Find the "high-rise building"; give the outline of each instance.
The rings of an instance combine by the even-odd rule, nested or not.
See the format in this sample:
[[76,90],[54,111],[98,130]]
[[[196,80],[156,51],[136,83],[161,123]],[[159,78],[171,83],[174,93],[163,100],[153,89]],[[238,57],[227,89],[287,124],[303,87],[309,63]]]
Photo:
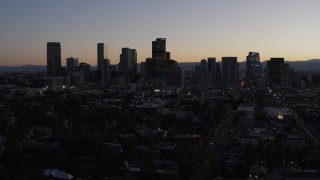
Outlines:
[[164,60],[162,61],[166,60],[166,39],[164,38],[157,38],[156,41],[152,41],[152,59],[155,60]]
[[131,54],[132,58],[131,61],[132,59],[131,68],[130,81],[132,82],[136,82],[138,77],[137,76],[138,72],[137,74],[137,53],[136,49],[131,49]]
[[284,63],[284,58],[272,58],[268,61],[267,62],[267,85],[271,87],[276,86],[281,86],[282,82],[282,67],[281,67]]
[[102,68],[103,64],[102,64],[105,59],[108,59],[108,48],[107,44],[103,43],[98,43],[97,46],[97,67],[98,77],[101,77]]
[[157,38],[156,41],[152,41],[152,58],[150,58],[146,59],[146,79],[149,80],[153,80],[153,82],[158,81],[162,81],[163,79],[163,69],[170,67],[177,67],[177,63],[176,61],[171,59],[171,57],[170,52],[166,52],[166,39],[164,38]]
[[129,79],[131,67],[132,60],[131,62],[132,57],[131,54],[131,49],[129,48],[122,48],[122,53],[120,55],[120,60],[118,68],[119,68],[119,72],[122,74],[120,75],[125,77],[127,82],[128,82],[130,78]]
[[255,52],[249,52],[248,56],[246,58],[246,86],[249,87],[255,87],[256,85],[257,80],[261,79],[262,77],[262,67],[260,63],[260,58],[259,53]]
[[78,64],[80,65],[76,68],[77,70],[75,71],[79,72],[83,72],[85,77],[85,82],[89,83],[91,80],[91,68],[90,64],[84,63],[86,62],[82,62]]
[[239,79],[239,65],[237,62],[237,57],[222,57],[222,82],[225,87],[230,88],[236,88],[238,87]]
[[194,81],[194,83],[200,86],[207,86],[211,84],[212,84],[211,75],[208,70],[207,67],[208,62],[204,59],[203,58],[200,62],[200,65],[195,66]]
[[111,73],[111,78],[114,77],[118,76],[117,65],[111,65],[111,63],[109,69]]
[[210,75],[212,80],[212,84],[215,84],[216,82],[216,75],[217,77],[216,68],[216,58],[214,57],[209,57],[208,60],[208,71]]
[[78,66],[78,58],[68,57],[70,58],[66,58],[66,69],[68,74],[70,74],[76,71],[76,67]]
[[121,74],[121,75],[125,77],[127,82],[135,82],[137,77],[137,53],[135,49],[126,48],[122,48],[122,54],[120,54],[120,57],[119,70]]
[[221,67],[221,63],[220,62],[216,62],[215,69],[216,75],[215,84],[220,84],[221,86],[222,80]]
[[268,61],[267,62],[267,85],[270,87],[290,87],[292,84],[292,77],[293,71],[288,64],[284,63],[284,58],[272,58]]
[[203,59],[200,61],[200,65],[203,66],[203,67],[206,71],[208,69],[207,66],[207,60]]
[[289,64],[284,63],[284,64],[281,65],[281,87],[291,87],[291,74],[293,70],[291,69],[293,68],[290,68]]
[[196,65],[195,67],[194,78],[194,82],[196,85],[203,86],[208,86],[210,82],[209,77],[208,71],[204,68],[206,67],[201,65]]
[[151,58],[147,58],[146,61],[146,80],[149,80],[154,78],[158,76],[159,73],[160,75],[160,68],[159,66],[155,66],[157,65],[154,63],[159,61],[155,61]]
[[109,59],[105,59],[100,63],[102,63],[101,76],[101,81],[104,86],[108,86],[110,82],[111,78],[110,64],[110,60]]
[[50,76],[56,76],[60,75],[61,71],[61,47],[59,42],[48,42],[47,45],[47,75]]
[[167,61],[171,60],[171,53],[170,52],[166,52],[166,59]]

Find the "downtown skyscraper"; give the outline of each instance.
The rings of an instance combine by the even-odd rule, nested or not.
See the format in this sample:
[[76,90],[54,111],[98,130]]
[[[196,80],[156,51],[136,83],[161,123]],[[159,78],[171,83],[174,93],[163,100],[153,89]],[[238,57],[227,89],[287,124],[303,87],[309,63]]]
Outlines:
[[246,58],[246,79],[245,81],[246,87],[255,87],[258,80],[262,79],[262,67],[260,63],[260,57],[258,52],[249,52],[248,56]]
[[291,74],[292,70],[289,65],[290,64],[285,63],[284,58],[270,58],[269,62],[268,60],[267,63],[267,85],[270,87],[290,87],[291,85]]
[[103,67],[103,63],[105,59],[108,59],[108,48],[107,44],[103,43],[98,43],[97,46],[97,72],[99,80],[101,77],[101,75]]
[[276,86],[281,86],[281,67],[284,63],[284,58],[272,58],[268,61],[267,62],[267,85],[271,87]]
[[120,54],[119,71],[123,77],[124,76],[126,79],[127,83],[132,83],[136,81],[137,79],[137,54],[136,49],[124,48],[122,48],[122,54]]
[[169,51],[168,53],[166,50],[166,39],[164,38],[158,38],[154,41],[152,41],[152,58],[147,58],[146,61],[146,78],[149,80],[163,81],[163,69],[170,67],[175,67],[177,66],[177,62],[173,60],[171,60],[171,56]]
[[78,58],[68,57],[70,58],[66,58],[66,70],[68,74],[70,74],[76,71],[76,69],[78,66]]
[[200,62],[200,65],[196,65],[195,67],[194,76],[194,83],[199,86],[207,86],[211,84],[212,84],[210,72],[209,74],[208,69],[208,63],[206,59],[202,59]]
[[57,76],[61,74],[61,47],[59,42],[48,42],[47,45],[47,75],[50,76]]
[[217,74],[216,69],[216,58],[214,57],[209,57],[208,60],[208,71],[211,77],[212,83],[212,84],[216,84],[216,78]]
[[109,85],[111,78],[110,62],[110,60],[108,59],[103,59],[100,61],[101,65],[101,81],[103,86],[105,87]]
[[222,57],[222,81],[223,85],[227,88],[236,88],[238,87],[239,79],[239,65],[237,62],[237,57]]
[[157,38],[156,41],[152,41],[152,59],[155,60],[161,60],[163,61],[167,59],[166,56],[167,55],[166,48],[166,39],[164,38]]

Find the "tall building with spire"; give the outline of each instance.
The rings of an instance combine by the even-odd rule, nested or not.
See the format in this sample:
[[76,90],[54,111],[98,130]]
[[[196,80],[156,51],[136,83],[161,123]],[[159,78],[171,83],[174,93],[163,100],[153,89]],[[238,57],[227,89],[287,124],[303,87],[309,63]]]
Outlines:
[[257,81],[262,79],[262,67],[260,63],[260,57],[258,52],[249,52],[248,56],[246,58],[246,78],[245,83],[247,87],[255,87],[257,82]]

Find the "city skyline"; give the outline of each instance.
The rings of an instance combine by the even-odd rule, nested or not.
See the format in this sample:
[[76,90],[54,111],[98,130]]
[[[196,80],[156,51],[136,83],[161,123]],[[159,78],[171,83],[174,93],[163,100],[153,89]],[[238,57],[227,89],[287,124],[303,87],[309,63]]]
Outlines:
[[[249,0],[240,2],[234,1],[225,2],[211,1],[182,1],[174,1],[154,2],[144,1],[132,2],[128,1],[118,2],[114,1],[108,2],[63,1],[45,2],[34,0],[28,2],[4,1],[0,9],[0,20],[1,24],[0,65],[12,66],[29,64],[46,65],[46,42],[61,42],[61,59],[63,67],[67,57],[78,57],[80,62],[86,62],[96,67],[97,43],[102,42],[108,44],[109,58],[112,64],[118,64],[122,47],[135,47],[139,53],[137,59],[139,63],[152,56],[152,40],[159,38],[167,38],[167,48],[171,53],[171,58],[180,62],[193,62],[209,57],[216,57],[219,62],[223,56],[237,56],[239,62],[246,60],[246,56],[248,51],[260,52],[260,60],[264,61],[274,57],[283,57],[287,60],[304,60],[320,58],[320,52],[318,47],[320,26],[317,19],[320,15],[318,9],[320,2],[314,0],[306,1],[285,0],[280,2],[276,1],[260,2]],[[165,11],[158,7],[165,7]]]

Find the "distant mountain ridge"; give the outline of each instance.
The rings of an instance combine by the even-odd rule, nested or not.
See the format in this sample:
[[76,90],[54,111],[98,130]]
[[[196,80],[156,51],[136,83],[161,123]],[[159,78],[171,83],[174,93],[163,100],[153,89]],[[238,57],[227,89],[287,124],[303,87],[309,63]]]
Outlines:
[[[320,59],[312,59],[310,60],[286,61],[284,62],[289,64],[294,70],[298,72],[300,71],[307,72],[307,71],[314,72],[319,72],[320,74]],[[28,71],[33,72],[42,71],[46,71],[46,66],[44,65],[24,65],[20,66],[0,66],[0,72],[17,72]],[[194,66],[198,65],[201,63],[199,62],[179,62],[178,65],[180,67],[184,70],[185,70],[189,71],[194,70]],[[241,71],[245,71],[246,66],[246,62],[239,62],[239,70]],[[263,67],[266,67],[266,61],[261,62],[261,63]],[[138,71],[140,71],[140,62],[138,65]],[[92,67],[92,71],[93,70],[97,67]]]
[[[289,64],[289,66],[293,68],[295,71],[299,72],[303,71],[304,72],[308,71],[313,72],[319,72],[320,74],[320,59],[310,59],[312,60],[307,60],[289,61],[285,61],[285,63]],[[181,62],[177,64],[180,67],[184,70],[189,70],[187,71],[194,70],[194,65],[200,65],[200,62]],[[242,62],[238,62],[239,64],[239,70],[241,71],[245,71],[246,69],[246,62],[244,61]],[[261,63],[263,67],[266,67],[266,61],[261,62]]]
[[[47,70],[47,66],[45,65],[24,65],[20,66],[0,66],[0,72],[21,72],[25,71],[34,72],[46,72]],[[91,70],[95,70],[97,68],[95,67],[91,67]]]
[[47,69],[45,65],[32,65],[28,64],[30,65],[14,66],[0,66],[0,72],[17,72],[28,71],[33,72],[42,71],[46,71]]

